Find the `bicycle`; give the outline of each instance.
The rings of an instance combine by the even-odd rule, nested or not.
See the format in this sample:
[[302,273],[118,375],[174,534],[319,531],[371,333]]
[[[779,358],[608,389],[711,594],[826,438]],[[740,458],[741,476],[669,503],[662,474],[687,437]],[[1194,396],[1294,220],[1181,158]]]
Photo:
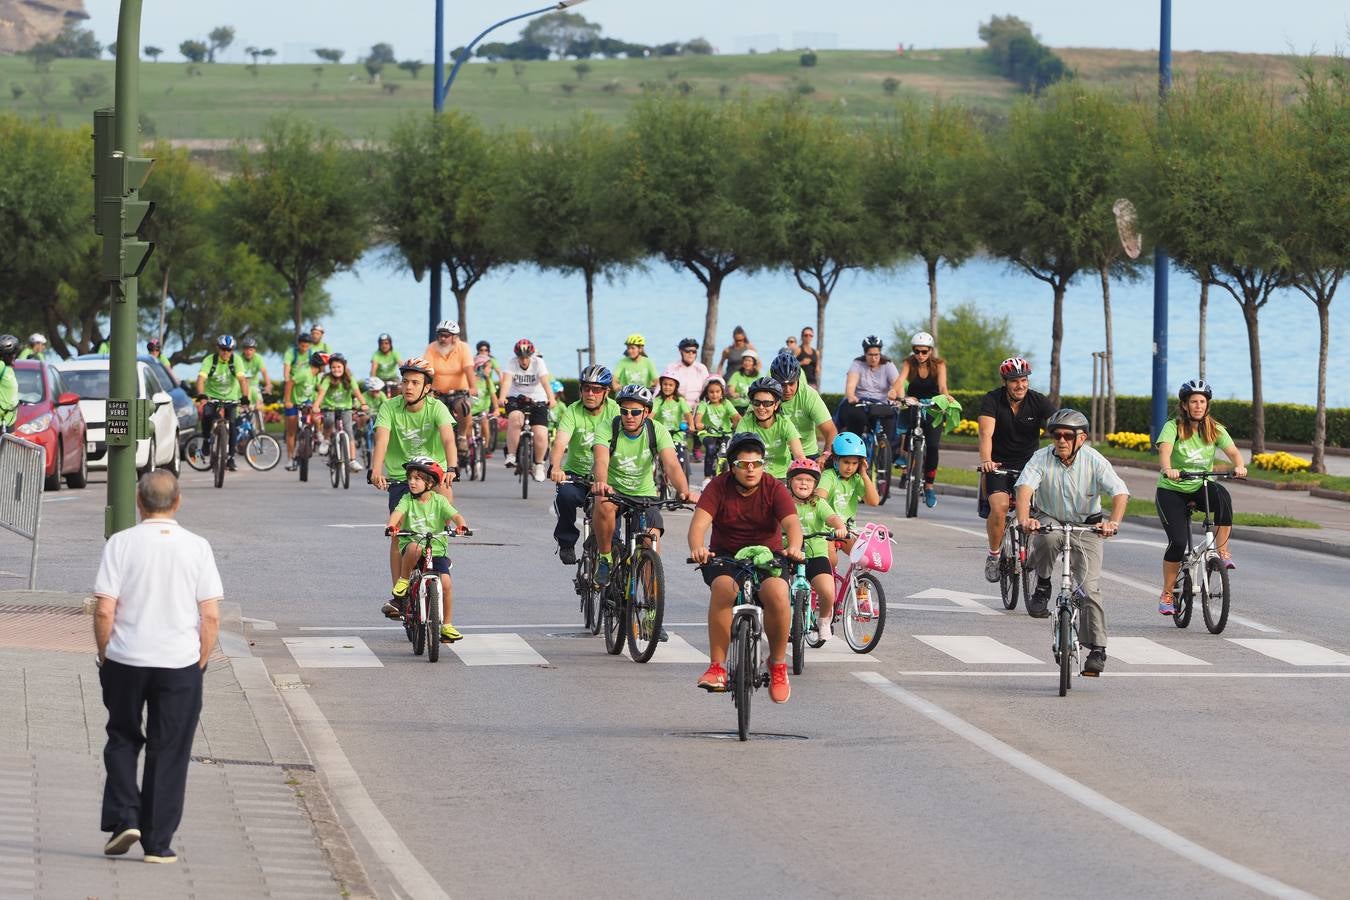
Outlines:
[[867,457],[870,476],[877,488],[881,506],[889,499],[894,457],[890,434],[886,423],[897,415],[898,403],[888,401],[861,401],[856,405],[868,415],[869,426],[861,436],[867,449]]
[[407,531],[399,531],[389,536],[410,537],[422,546],[422,557],[409,576],[408,593],[402,602],[405,634],[412,645],[414,655],[421,656],[425,649],[429,662],[434,663],[439,660],[440,630],[443,620],[444,601],[439,575],[432,570],[432,540],[437,537],[471,536],[474,532],[469,529],[459,532],[447,529],[441,532],[422,533]]
[[[688,484],[690,473],[690,452],[688,448],[688,426],[686,422],[681,422],[678,430],[673,430],[671,434],[678,462]],[[665,474],[664,468],[658,458],[654,463],[655,473],[659,495],[667,499],[674,499],[676,492],[674,485],[670,483]]]
[[[805,574],[806,560],[794,564],[792,577],[789,581],[789,593],[792,609],[792,620],[790,629],[789,644],[791,652],[791,670],[794,675],[802,674],[805,664],[806,634],[815,628],[819,617],[817,600],[813,589]],[[836,531],[832,530],[805,534],[803,540],[825,537],[834,538]]]
[[664,573],[660,555],[651,548],[653,537],[648,531],[648,512],[653,509],[689,508],[682,501],[653,498],[635,498],[609,493],[603,499],[618,506],[623,523],[621,541],[617,526],[611,550],[612,565],[609,582],[601,592],[600,608],[606,649],[611,656],[621,652],[626,642],[630,656],[635,662],[644,663],[650,660],[660,640],[664,613]]
[[236,454],[242,455],[250,467],[257,471],[269,471],[279,463],[281,456],[281,446],[275,438],[263,432],[259,424],[261,417],[256,407],[249,415],[241,416],[238,428],[238,436],[235,443]]
[[190,438],[185,447],[185,458],[191,468],[197,471],[211,471],[213,475],[213,483],[216,488],[223,487],[230,447],[229,411],[237,405],[233,402],[208,400],[207,405],[215,408],[216,414],[209,437],[199,433]]
[[907,519],[917,517],[919,502],[924,486],[924,466],[927,438],[923,428],[933,403],[932,399],[923,399],[907,404],[906,416],[913,420],[908,426],[907,438],[902,439],[902,444],[906,445],[904,465],[905,473],[902,477],[902,483],[906,489],[906,500],[905,515]]
[[579,556],[573,580],[574,589],[578,596],[580,608],[585,628],[593,635],[600,634],[601,624],[598,603],[600,593],[593,580],[598,558],[591,524],[593,501],[589,494],[592,483],[590,479],[571,476],[566,482],[582,487],[587,493],[587,500],[582,508],[583,514],[580,532],[582,551]]
[[366,471],[370,472],[373,457],[374,441],[374,428],[375,416],[373,412],[361,416],[362,421],[356,426],[356,454]]
[[346,429],[344,418],[339,410],[334,410],[334,431],[328,447],[327,462],[330,472],[330,480],[333,488],[350,489],[350,464],[353,458],[353,439]]
[[547,404],[542,401],[531,401],[523,400],[515,409],[523,414],[523,422],[516,450],[516,471],[521,483],[521,499],[528,499],[529,485],[535,460],[534,447],[533,427],[530,423],[532,410],[542,407],[547,408]]
[[711,450],[705,448],[705,453],[712,454],[714,463],[713,467],[714,477],[723,474],[727,469],[726,452],[732,433],[728,432],[724,433],[711,431],[705,431],[704,436],[709,437],[715,440]]
[[487,452],[484,440],[482,435],[483,421],[482,417],[476,417],[472,423],[466,445],[466,466],[468,470],[469,480],[485,481],[487,469]]
[[1182,560],[1173,592],[1176,603],[1173,619],[1177,628],[1188,628],[1193,611],[1195,590],[1198,586],[1205,623],[1209,633],[1220,634],[1226,626],[1231,598],[1229,574],[1225,563],[1219,556],[1213,530],[1214,526],[1206,484],[1211,481],[1235,478],[1232,472],[1191,472],[1181,471],[1180,480],[1200,480],[1205,483],[1200,491],[1204,501],[1203,540],[1196,546],[1190,524],[1192,511],[1198,506],[1194,500],[1187,504],[1187,550]]
[[[1003,538],[1000,548],[999,577],[1001,596],[1005,609],[1012,610],[1017,607],[1019,596],[1029,598],[1034,588],[1034,573],[1028,563],[1029,541],[1021,528],[1016,515],[1016,493],[1010,493]],[[1020,474],[1020,470],[998,468],[989,473],[1005,476],[1014,481]],[[984,472],[980,467],[976,466],[976,471]]]
[[1072,535],[1100,531],[1100,522],[1091,522],[1080,524],[1066,523],[1055,520],[1052,524],[1041,524],[1040,532],[1048,534],[1062,532],[1065,537],[1060,553],[1060,587],[1055,603],[1056,612],[1052,622],[1052,654],[1059,669],[1059,696],[1064,697],[1071,688],[1072,675],[1080,660],[1079,620],[1085,593],[1080,585],[1073,585],[1071,566]]
[[316,451],[319,439],[317,430],[312,421],[312,403],[301,403],[299,409],[299,424],[296,441],[295,460],[297,467],[299,482],[307,482],[309,473],[309,461]]
[[[836,592],[834,624],[842,622],[845,641],[856,654],[869,653],[877,646],[885,628],[887,610],[884,591],[875,573],[888,572],[892,561],[890,546],[896,543],[889,530],[879,523],[869,522],[859,531],[851,531],[855,542],[849,556],[849,563],[842,574],[837,569],[833,572]],[[818,637],[811,637],[819,617],[818,598],[813,594],[813,614],[806,632],[807,645],[814,649],[823,645]]]

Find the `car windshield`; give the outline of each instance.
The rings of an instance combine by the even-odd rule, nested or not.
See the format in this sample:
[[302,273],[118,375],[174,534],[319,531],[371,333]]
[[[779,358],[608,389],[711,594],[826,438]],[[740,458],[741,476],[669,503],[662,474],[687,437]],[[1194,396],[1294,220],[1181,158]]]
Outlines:
[[43,394],[40,372],[36,369],[22,369],[14,368],[17,377],[19,397],[19,403],[36,403],[41,401]]
[[109,391],[109,371],[105,369],[84,369],[82,370],[66,370],[62,371],[62,377],[68,390],[78,394],[81,399],[107,399]]

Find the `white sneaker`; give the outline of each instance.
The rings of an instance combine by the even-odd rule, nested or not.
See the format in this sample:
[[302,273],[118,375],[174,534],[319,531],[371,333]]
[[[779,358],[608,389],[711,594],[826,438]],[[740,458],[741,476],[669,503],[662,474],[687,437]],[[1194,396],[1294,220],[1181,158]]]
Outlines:
[[350,472],[360,472],[363,468],[362,463],[358,460],[352,459],[348,464]]
[[317,448],[317,455],[323,456],[328,454],[330,447],[329,442],[325,441],[320,441]]
[[545,465],[542,463],[537,463],[533,466],[532,477],[537,482],[543,482],[545,479]]
[[515,455],[511,454],[506,454],[504,460],[506,468],[514,468],[516,464],[516,460]]
[[817,636],[820,643],[827,642],[831,635],[831,624],[818,619],[817,626]]

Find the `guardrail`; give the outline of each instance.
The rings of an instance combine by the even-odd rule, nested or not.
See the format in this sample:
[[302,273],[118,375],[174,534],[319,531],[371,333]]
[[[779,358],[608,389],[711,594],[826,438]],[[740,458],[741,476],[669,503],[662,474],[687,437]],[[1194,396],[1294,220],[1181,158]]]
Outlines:
[[28,585],[29,590],[35,590],[41,503],[44,486],[46,451],[44,447],[5,434],[0,440],[0,526],[31,541],[31,552]]

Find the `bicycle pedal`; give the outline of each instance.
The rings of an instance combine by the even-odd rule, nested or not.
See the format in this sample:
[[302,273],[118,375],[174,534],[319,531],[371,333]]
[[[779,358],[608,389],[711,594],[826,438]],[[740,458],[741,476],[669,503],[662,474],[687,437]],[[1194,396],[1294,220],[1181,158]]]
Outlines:
[[1087,670],[1083,670],[1081,673],[1081,677],[1087,677],[1096,678],[1100,676],[1100,673]]

